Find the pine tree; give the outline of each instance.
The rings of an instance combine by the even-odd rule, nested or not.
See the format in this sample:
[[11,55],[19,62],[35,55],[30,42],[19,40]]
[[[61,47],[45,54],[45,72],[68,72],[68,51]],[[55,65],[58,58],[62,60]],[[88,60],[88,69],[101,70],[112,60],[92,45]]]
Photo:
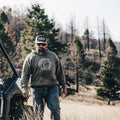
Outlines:
[[79,37],[76,36],[74,42],[77,48],[76,55],[76,90],[78,93],[79,89],[79,79],[80,75],[79,74],[81,73],[81,69],[84,68],[85,62],[86,62],[85,58],[86,54],[84,52],[83,46],[81,42]]
[[[114,43],[110,37],[108,41],[109,42],[107,42],[109,46],[108,45],[108,50],[110,51],[107,51],[108,53],[107,59],[109,60],[111,68],[113,69],[114,74],[116,74],[116,73],[117,68],[119,72],[119,67],[118,69],[119,65],[119,61],[120,61],[118,57],[117,56],[117,52],[118,52]],[[115,71],[115,72],[114,73],[114,71]],[[118,72],[117,71],[117,73],[118,73]]]
[[[13,52],[15,52],[15,49],[13,43],[8,35],[8,33],[5,29],[5,24],[7,24],[9,22],[7,16],[3,11],[0,15],[0,41],[4,46],[5,47],[8,54],[13,55]],[[7,63],[6,64],[5,59],[2,51],[0,49],[0,62],[1,66],[0,64],[1,76],[5,75],[4,74],[4,72],[8,70]]]
[[97,95],[98,95],[104,98],[108,98],[108,105],[110,105],[111,100],[115,100],[120,99],[120,95],[118,91],[120,90],[119,83],[115,79],[113,75],[113,70],[111,69],[109,61],[105,61],[101,69],[101,73],[100,78],[102,82],[102,84],[100,88],[98,89],[97,90]]
[[115,56],[116,56],[118,51],[117,51],[116,47],[111,38],[109,38],[108,43],[111,49],[112,55]]
[[108,98],[108,103],[109,105],[111,100],[115,100],[120,99],[120,95],[118,91],[120,90],[118,79],[119,79],[119,74],[120,70],[119,69],[120,65],[119,67],[120,59],[115,55],[117,55],[117,51],[116,47],[111,39],[112,38],[109,38],[108,43],[108,49],[110,46],[110,50],[108,52],[108,57],[106,61],[104,63],[101,69],[101,77],[100,77],[103,84],[102,84],[101,88],[98,89],[97,92],[98,95],[104,97],[104,98]]
[[45,13],[44,9],[41,8],[39,4],[35,4],[33,5],[32,5],[31,9],[28,9],[27,17],[25,21],[26,25],[26,27],[22,33],[20,43],[21,49],[23,54],[26,55],[31,52],[32,49],[34,49],[34,44],[35,38],[37,35],[44,34],[48,37],[48,48],[52,51],[53,51],[58,54],[65,51],[65,46],[67,45],[60,43],[62,42],[58,41],[57,36],[59,32],[59,31],[60,30],[55,28],[55,23],[52,18],[50,21],[48,17]]
[[2,43],[5,47],[8,53],[13,52],[14,51],[14,47],[13,43],[10,38],[8,34],[8,31],[5,30],[5,25],[8,24],[9,21],[8,20],[7,16],[3,11],[0,15],[0,42],[2,42]]
[[87,48],[89,52],[89,41],[90,43],[89,38],[89,30],[87,28],[85,32],[84,35],[85,33],[86,45],[85,45]]
[[79,56],[79,64],[80,62],[83,67],[84,65],[84,64],[86,61],[85,56],[86,56],[85,52],[83,48],[83,46],[81,42],[79,37],[76,36],[75,39],[74,43],[76,44],[77,49]]

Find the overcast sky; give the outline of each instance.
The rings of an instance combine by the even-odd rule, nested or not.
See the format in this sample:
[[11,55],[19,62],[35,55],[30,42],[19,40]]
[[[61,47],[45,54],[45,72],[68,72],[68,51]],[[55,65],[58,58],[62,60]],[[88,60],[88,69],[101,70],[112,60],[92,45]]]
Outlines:
[[2,8],[4,6],[8,6],[13,8],[14,9],[18,8],[23,9],[27,7],[30,7],[31,3],[40,3],[41,6],[42,4],[42,8],[45,9],[46,14],[51,18],[52,18],[53,16],[57,23],[61,24],[65,30],[66,24],[69,24],[72,17],[75,19],[76,27],[80,34],[82,34],[85,28],[85,21],[88,16],[88,24],[90,31],[93,31],[95,35],[96,33],[97,35],[97,17],[99,21],[99,25],[101,25],[103,18],[104,18],[106,26],[107,26],[110,32],[113,41],[119,41],[120,43],[120,4],[120,0],[0,0],[0,8]]

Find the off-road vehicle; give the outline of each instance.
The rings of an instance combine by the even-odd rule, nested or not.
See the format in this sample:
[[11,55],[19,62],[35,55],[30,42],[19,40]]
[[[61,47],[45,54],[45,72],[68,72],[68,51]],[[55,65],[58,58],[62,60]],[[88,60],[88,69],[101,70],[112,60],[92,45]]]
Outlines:
[[2,44],[1,42],[0,45],[1,50],[3,53],[12,70],[13,74],[12,73],[11,77],[7,78],[0,78],[0,120],[19,120],[19,117],[20,119],[22,113],[22,109],[23,109],[27,106],[24,106],[24,102],[27,100],[22,96],[22,90],[20,86],[20,78],[18,74],[10,60],[8,55],[3,45]]

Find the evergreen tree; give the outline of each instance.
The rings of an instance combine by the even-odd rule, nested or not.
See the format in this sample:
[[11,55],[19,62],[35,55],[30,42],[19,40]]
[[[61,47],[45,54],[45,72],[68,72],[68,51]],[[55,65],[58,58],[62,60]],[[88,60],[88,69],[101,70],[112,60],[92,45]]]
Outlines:
[[120,95],[118,91],[120,90],[119,83],[118,81],[120,76],[119,74],[120,70],[119,69],[120,65],[119,67],[120,59],[115,55],[117,55],[117,51],[116,47],[111,39],[112,38],[109,38],[108,43],[109,47],[108,45],[108,49],[110,46],[110,50],[108,52],[108,57],[106,61],[104,63],[103,67],[101,69],[101,78],[103,85],[102,83],[101,89],[100,87],[97,91],[97,94],[105,98],[108,98],[108,104],[110,104],[110,102],[112,99],[115,100],[120,99]]
[[84,78],[85,80],[86,85],[88,85],[92,84],[93,80],[93,75],[91,71],[92,71],[93,67],[93,65],[89,66],[88,67],[86,70]]
[[6,12],[2,12],[0,16],[0,20],[4,23],[8,22],[8,18],[6,14],[4,13]]
[[[84,68],[85,62],[86,62],[85,57],[87,55],[84,52],[83,46],[82,43],[81,43],[80,38],[76,36],[75,39],[74,43],[75,43],[76,46],[77,48],[77,51],[76,51],[76,91],[78,92],[79,91],[79,78],[80,78],[80,75],[82,75],[82,74],[80,74],[81,73],[81,69]],[[80,75],[79,75],[80,74]]]
[[[9,24],[7,23],[9,22],[7,16],[3,11],[0,15],[0,41],[4,46],[6,49],[8,53],[8,54],[13,55],[13,53],[15,50],[13,43],[8,35],[8,33],[5,29],[5,24]],[[7,71],[8,71],[8,67],[6,61],[5,63],[5,59],[2,51],[1,50],[0,48],[0,71],[1,69],[0,73],[1,71],[0,75],[3,76],[4,76],[4,72]]]
[[116,47],[111,38],[109,38],[108,43],[111,49],[112,55],[115,56],[116,56],[118,51],[117,51]]
[[85,45],[87,48],[89,52],[89,41],[90,43],[89,38],[89,30],[87,28],[85,32],[84,35],[85,33],[86,45]]
[[76,35],[75,40],[74,42],[77,48],[78,55],[77,53],[78,56],[79,54],[79,63],[83,66],[84,66],[86,61],[85,57],[86,55],[82,44],[79,37],[77,37]]
[[31,9],[28,9],[27,17],[25,21],[26,25],[26,27],[22,33],[20,42],[21,46],[20,44],[22,51],[22,53],[25,55],[31,52],[32,49],[34,49],[34,44],[35,38],[37,35],[44,34],[48,37],[48,48],[58,54],[65,51],[65,46],[67,45],[60,43],[62,42],[58,41],[57,36],[59,32],[59,29],[56,29],[55,26],[55,21],[54,23],[53,19],[49,20],[47,15],[45,15],[45,13],[44,9],[41,8],[39,4],[36,4],[32,5]]
[[[108,50],[109,50],[108,53],[108,54],[107,58],[110,64],[111,68],[112,69],[114,78],[119,81],[120,76],[119,72],[120,74],[120,68],[119,70],[120,66],[120,59],[117,55],[117,51],[118,52],[114,43],[110,37],[108,41],[109,42],[107,42],[109,46],[108,45]],[[111,49],[109,49],[109,48],[110,48]]]
[[[118,68],[119,66],[118,62],[119,64],[119,58],[117,56],[117,50],[115,45],[111,38],[109,38],[108,43],[108,50],[110,50],[106,52],[108,52],[108,54],[107,58],[109,62],[111,67],[113,70],[113,72],[117,70],[116,69],[120,69]],[[116,74],[115,72],[114,74]],[[118,70],[118,71],[119,71],[120,70]]]
[[8,53],[13,52],[15,50],[14,47],[13,43],[8,35],[8,31],[5,30],[5,25],[8,24],[8,20],[7,16],[3,11],[0,15],[0,42],[2,42],[2,43],[5,47]]
[[102,83],[101,87],[98,89],[97,90],[97,95],[98,95],[104,98],[108,98],[108,105],[110,105],[110,101],[113,100],[115,100],[120,99],[120,94],[118,92],[120,89],[119,84],[115,79],[113,75],[113,70],[111,69],[109,61],[105,61],[101,69],[100,80],[101,78]]

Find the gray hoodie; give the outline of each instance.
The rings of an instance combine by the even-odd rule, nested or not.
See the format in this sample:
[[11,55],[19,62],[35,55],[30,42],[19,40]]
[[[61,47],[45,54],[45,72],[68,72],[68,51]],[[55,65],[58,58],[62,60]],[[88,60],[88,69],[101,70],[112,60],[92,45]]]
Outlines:
[[45,54],[41,55],[35,51],[35,50],[31,52],[32,53],[28,55],[25,60],[23,66],[21,78],[21,86],[23,89],[27,89],[28,88],[28,84],[29,82],[29,86],[33,87],[36,86],[51,86],[57,84],[61,85],[64,89],[65,87],[65,76],[59,59],[55,53],[51,51],[49,51],[48,48],[45,52]]

